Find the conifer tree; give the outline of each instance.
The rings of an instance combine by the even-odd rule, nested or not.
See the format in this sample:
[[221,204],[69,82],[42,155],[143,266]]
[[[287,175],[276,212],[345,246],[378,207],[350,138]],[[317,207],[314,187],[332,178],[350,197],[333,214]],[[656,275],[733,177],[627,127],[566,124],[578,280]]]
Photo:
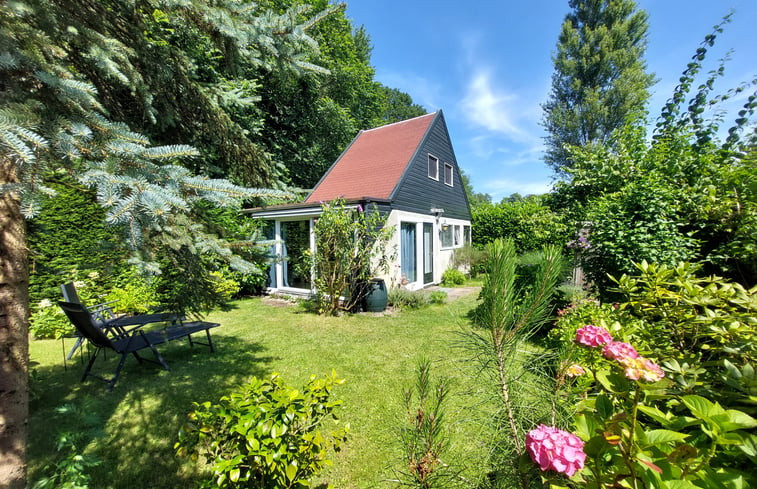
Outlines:
[[[99,203],[105,207],[107,221],[127,229],[126,239],[145,268],[155,268],[149,255],[152,243],[172,237],[192,253],[215,252],[239,268],[250,265],[235,257],[196,222],[192,211],[195,200],[207,200],[223,206],[237,206],[242,199],[264,196],[282,196],[283,192],[239,187],[227,181],[194,175],[178,162],[213,159],[191,146],[180,144],[154,145],[150,138],[133,129],[144,120],[157,127],[182,111],[181,120],[221,136],[232,134],[230,118],[217,108],[221,98],[238,98],[239,92],[220,83],[202,85],[191,71],[203,68],[192,63],[193,55],[182,54],[179,40],[194,48],[204,45],[231,67],[242,58],[248,65],[295,70],[319,69],[302,58],[304,48],[314,49],[314,42],[304,31],[329,11],[296,23],[306,10],[303,6],[281,14],[252,11],[231,0],[214,2],[146,1],[136,5],[126,0],[56,2],[49,0],[22,0],[0,4],[0,238],[0,488],[20,489],[26,486],[25,448],[28,407],[28,276],[24,218],[36,214],[40,195],[53,191],[44,184],[48,172],[65,172],[96,191]],[[161,64],[138,55],[138,47],[171,47],[173,55]],[[213,147],[222,150],[235,142],[221,137]],[[164,143],[171,131],[153,133],[156,140]]]
[[543,125],[547,131],[545,160],[556,172],[563,174],[572,165],[565,145],[581,146],[608,142],[612,131],[624,125],[629,117],[643,110],[649,95],[648,90],[654,82],[654,76],[646,72],[646,65],[643,58],[647,42],[647,13],[638,9],[634,0],[570,0],[569,5],[572,10],[565,18],[557,44],[557,52],[553,57],[555,69],[550,96],[544,106]]

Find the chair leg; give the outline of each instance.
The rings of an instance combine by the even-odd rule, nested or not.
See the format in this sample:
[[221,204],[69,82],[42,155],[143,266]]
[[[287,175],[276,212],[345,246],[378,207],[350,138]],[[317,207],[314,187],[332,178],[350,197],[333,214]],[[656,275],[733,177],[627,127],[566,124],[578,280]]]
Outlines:
[[210,331],[209,329],[205,329],[208,342],[208,345],[211,352],[214,352],[214,347],[211,338]]
[[84,382],[87,376],[90,375],[91,370],[94,363],[101,348],[97,348],[94,353],[95,354],[92,354],[89,362],[87,366],[81,379],[81,382]]
[[123,367],[125,363],[126,358],[128,354],[127,353],[123,353],[120,360],[113,377],[108,383],[108,391],[112,391],[114,386],[118,379],[120,372]]
[[168,365],[159,353],[155,346],[149,343],[149,347],[152,351],[159,362],[165,369],[165,370],[170,371],[170,369]]

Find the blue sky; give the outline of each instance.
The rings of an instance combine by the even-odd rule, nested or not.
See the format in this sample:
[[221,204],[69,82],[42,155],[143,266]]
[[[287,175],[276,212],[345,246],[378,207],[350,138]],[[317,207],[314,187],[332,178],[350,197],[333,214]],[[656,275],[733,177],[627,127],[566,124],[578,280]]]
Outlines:
[[[386,85],[406,92],[429,111],[443,109],[459,164],[470,177],[475,191],[491,194],[496,201],[512,193],[528,194],[548,192],[553,180],[552,172],[542,161],[544,132],[539,123],[542,116],[540,105],[547,99],[553,70],[551,56],[554,51],[561,24],[568,9],[567,0],[474,1],[426,0],[347,0],[347,15],[356,27],[364,24],[373,44],[372,64],[376,69],[376,78]],[[706,34],[733,8],[736,12],[708,59],[707,69],[716,68],[717,62],[729,49],[733,51],[720,87],[724,90],[757,76],[757,0],[636,0],[640,7],[649,13],[649,37],[646,58],[648,69],[660,80],[652,89],[650,112],[654,117],[671,93],[690,58]]]

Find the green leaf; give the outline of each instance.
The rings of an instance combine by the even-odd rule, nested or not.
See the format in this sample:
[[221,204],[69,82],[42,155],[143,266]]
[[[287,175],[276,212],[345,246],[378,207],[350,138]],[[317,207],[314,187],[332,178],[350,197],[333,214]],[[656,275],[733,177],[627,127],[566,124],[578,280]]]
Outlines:
[[713,416],[718,415],[725,414],[725,410],[716,403],[714,403],[700,396],[693,395],[683,396],[682,401],[687,408],[691,411],[694,416],[701,419],[709,419]]
[[662,429],[655,429],[657,430],[652,430],[645,433],[647,440],[649,446],[655,446],[676,441],[681,441],[687,438],[689,435],[674,431]]
[[687,480],[675,480],[671,481],[663,481],[664,487],[666,489],[701,489],[695,485],[691,482]]
[[664,426],[670,425],[673,420],[669,419],[667,415],[658,409],[650,406],[638,405],[638,410]]
[[725,414],[712,416],[712,420],[725,432],[741,429],[747,429],[757,427],[757,420],[756,420],[744,412],[736,410],[729,410],[725,412]]
[[601,419],[605,420],[610,418],[613,414],[613,410],[614,412],[612,401],[606,396],[602,394],[597,397],[596,402],[596,410]]
[[297,474],[297,468],[296,464],[293,463],[286,466],[286,475],[287,479],[291,482],[294,481],[295,478]]

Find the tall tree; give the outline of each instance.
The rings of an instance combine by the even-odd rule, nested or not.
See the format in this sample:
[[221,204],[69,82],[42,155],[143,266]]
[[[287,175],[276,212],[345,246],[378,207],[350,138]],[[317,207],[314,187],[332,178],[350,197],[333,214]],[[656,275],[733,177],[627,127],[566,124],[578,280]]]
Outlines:
[[[242,188],[225,181],[195,175],[176,163],[188,157],[204,169],[234,144],[232,121],[219,107],[221,99],[238,97],[238,90],[224,88],[223,79],[214,84],[202,83],[201,67],[192,61],[201,55],[179,49],[206,47],[217,55],[216,66],[229,79],[240,64],[295,70],[313,68],[301,58],[304,47],[316,44],[304,31],[327,13],[296,23],[305,10],[303,6],[280,15],[241,8],[236,1],[196,2],[146,0],[137,5],[127,0],[87,1],[19,0],[0,4],[0,246],[0,487],[14,489],[25,488],[25,453],[28,406],[28,272],[24,217],[36,214],[40,195],[51,192],[43,177],[51,171],[66,172],[95,191],[110,223],[121,225],[128,232],[127,241],[146,267],[152,266],[149,250],[157,243],[178,247],[189,253],[216,251],[241,268],[245,266],[196,222],[195,202],[201,199],[228,206],[238,205],[241,199],[277,194],[271,190]],[[184,145],[154,146],[151,140],[130,127],[144,128],[161,143],[181,126],[193,125],[195,132],[176,131],[180,135],[219,137],[213,144],[200,150]],[[259,173],[257,181],[265,184],[271,178]],[[149,57],[150,45],[159,53]]]
[[629,117],[642,111],[649,96],[648,89],[654,82],[654,75],[646,73],[646,65],[643,58],[647,43],[647,13],[638,9],[634,0],[569,0],[571,11],[565,18],[557,44],[557,52],[553,57],[555,69],[549,99],[543,106],[544,114],[542,122],[547,131],[545,161],[561,175],[573,165],[565,145],[582,146],[608,142],[612,132],[625,124]]

